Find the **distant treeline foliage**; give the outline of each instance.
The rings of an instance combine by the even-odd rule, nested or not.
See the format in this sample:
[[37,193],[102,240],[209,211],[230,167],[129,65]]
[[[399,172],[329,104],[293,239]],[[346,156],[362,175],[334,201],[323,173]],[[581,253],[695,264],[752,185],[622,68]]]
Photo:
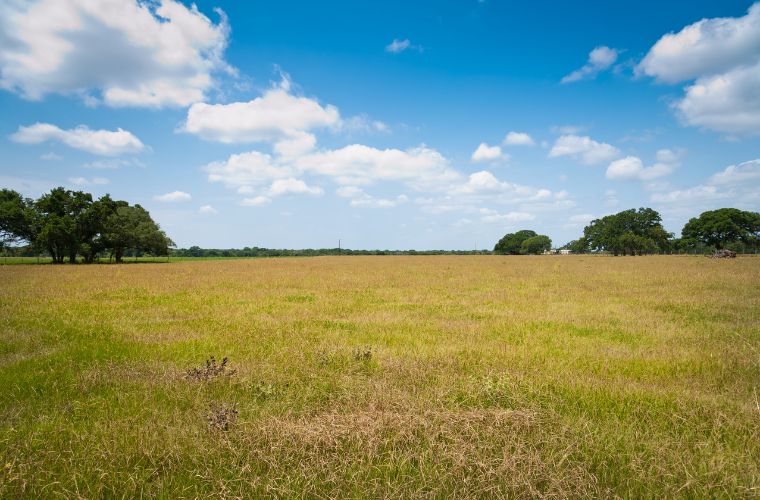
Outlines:
[[681,238],[677,238],[663,228],[660,214],[651,208],[628,209],[619,213],[593,220],[585,227],[583,237],[570,242],[564,247],[575,253],[606,252],[615,255],[638,255],[656,253],[704,253],[725,248],[740,252],[757,252],[760,248],[760,214],[731,208],[723,208],[702,213],[699,217],[690,219],[683,229]]
[[5,246],[26,243],[28,252],[47,253],[55,263],[62,263],[66,257],[73,264],[80,255],[86,263],[94,262],[99,255],[107,254],[120,263],[125,253],[144,252],[153,255],[168,255],[169,248],[173,243],[153,220],[147,210],[139,205],[131,205],[125,201],[113,200],[108,194],[94,201],[91,194],[57,187],[36,200],[22,197],[18,192],[7,189],[0,190],[0,245]]
[[283,257],[349,255],[487,255],[492,252],[485,250],[474,250],[470,251],[456,250],[355,250],[340,248],[306,249],[295,250],[291,249],[272,249],[256,247],[247,247],[240,249],[206,249],[196,246],[188,248],[172,249],[170,255],[176,257],[204,257],[208,258],[225,257]]

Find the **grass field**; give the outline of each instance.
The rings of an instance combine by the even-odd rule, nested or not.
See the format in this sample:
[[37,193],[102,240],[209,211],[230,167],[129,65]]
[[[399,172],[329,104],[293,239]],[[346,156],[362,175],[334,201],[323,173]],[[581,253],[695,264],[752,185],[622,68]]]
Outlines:
[[[760,259],[748,257],[723,262],[697,257],[338,257],[185,262],[131,266],[3,266],[0,276],[0,497],[133,496],[485,497],[489,496],[760,497]],[[186,372],[212,356],[230,358],[225,372]]]

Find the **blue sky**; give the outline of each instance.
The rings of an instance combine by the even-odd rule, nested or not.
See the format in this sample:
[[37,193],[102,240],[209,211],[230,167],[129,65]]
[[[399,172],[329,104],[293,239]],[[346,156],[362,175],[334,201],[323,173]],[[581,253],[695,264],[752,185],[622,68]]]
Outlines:
[[333,247],[339,238],[349,248],[460,249],[491,247],[502,234],[527,227],[549,235],[557,246],[577,237],[589,219],[633,207],[650,206],[662,212],[666,228],[678,235],[685,221],[705,210],[725,206],[760,210],[760,6],[747,1],[597,2],[510,2],[484,1],[374,2],[204,1],[199,3],[61,0],[1,1],[0,9],[0,184],[34,197],[57,184],[143,204],[180,247]]

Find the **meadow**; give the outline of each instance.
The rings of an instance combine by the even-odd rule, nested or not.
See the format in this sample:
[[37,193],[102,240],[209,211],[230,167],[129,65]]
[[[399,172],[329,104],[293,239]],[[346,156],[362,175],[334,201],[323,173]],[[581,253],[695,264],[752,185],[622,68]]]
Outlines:
[[486,256],[396,256],[218,260],[91,266],[16,265],[0,267],[0,497],[261,497],[760,497],[760,257],[714,260],[702,257]]

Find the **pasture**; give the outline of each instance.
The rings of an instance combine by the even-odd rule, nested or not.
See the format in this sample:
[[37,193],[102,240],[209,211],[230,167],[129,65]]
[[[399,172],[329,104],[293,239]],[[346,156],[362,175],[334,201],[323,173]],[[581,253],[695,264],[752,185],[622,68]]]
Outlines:
[[[724,261],[695,257],[604,257],[394,256],[219,260],[92,266],[17,265],[0,267],[0,497],[204,496],[415,497],[583,496],[612,497],[756,497],[760,495],[760,258],[746,257]],[[204,365],[214,355],[218,365]]]

